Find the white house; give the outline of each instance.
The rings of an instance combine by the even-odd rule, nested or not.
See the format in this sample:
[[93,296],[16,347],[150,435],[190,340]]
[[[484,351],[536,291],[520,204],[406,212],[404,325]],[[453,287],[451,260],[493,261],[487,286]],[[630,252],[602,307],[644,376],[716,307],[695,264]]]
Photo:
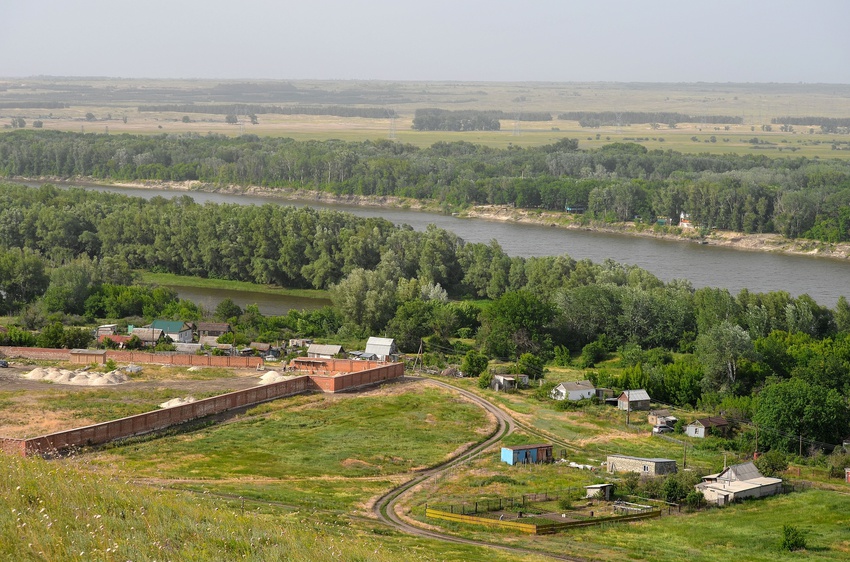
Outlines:
[[592,398],[596,394],[596,390],[593,384],[587,380],[581,380],[583,381],[567,382],[561,383],[552,390],[550,394],[551,398],[557,400],[566,400],[575,401]]
[[722,506],[739,499],[770,496],[781,492],[782,480],[778,478],[764,477],[752,462],[747,462],[727,467],[719,473],[705,476],[702,482],[695,486],[696,490],[702,492],[707,502]]

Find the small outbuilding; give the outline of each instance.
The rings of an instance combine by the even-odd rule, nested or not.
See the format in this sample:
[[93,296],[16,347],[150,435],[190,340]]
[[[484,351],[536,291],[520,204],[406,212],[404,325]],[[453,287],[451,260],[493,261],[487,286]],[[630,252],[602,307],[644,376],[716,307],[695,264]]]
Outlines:
[[501,460],[509,465],[545,463],[552,462],[553,458],[553,445],[549,444],[536,444],[532,445],[527,445],[507,447],[502,447],[501,452]]
[[523,387],[528,385],[528,376],[520,374],[516,375],[504,375],[498,374],[493,376],[491,381],[490,388],[497,391],[502,391],[511,390],[522,386]]
[[609,483],[605,483],[603,484],[598,484],[585,486],[586,492],[586,498],[591,499],[591,498],[600,499],[607,501],[610,501],[613,491],[614,485]]
[[708,417],[696,420],[685,427],[685,432],[688,436],[698,438],[704,438],[712,434],[724,435],[728,432],[729,426],[729,422],[725,418],[719,417]]
[[621,455],[608,455],[607,460],[607,468],[609,473],[620,472],[633,472],[648,476],[656,476],[677,473],[677,468],[676,461],[671,459],[659,458],[644,458]]
[[93,363],[102,365],[106,363],[106,350],[75,349],[69,351],[71,362],[75,364],[91,364]]
[[621,410],[637,411],[650,409],[650,398],[646,390],[642,389],[638,389],[636,390],[625,390],[618,396],[617,401],[618,408]]
[[592,382],[588,380],[568,382],[561,383],[551,390],[550,397],[555,400],[565,400],[576,401],[584,399],[589,399],[596,396],[596,390]]
[[370,337],[367,341],[364,353],[376,356],[378,361],[393,361],[397,360],[399,352],[394,339],[390,338]]

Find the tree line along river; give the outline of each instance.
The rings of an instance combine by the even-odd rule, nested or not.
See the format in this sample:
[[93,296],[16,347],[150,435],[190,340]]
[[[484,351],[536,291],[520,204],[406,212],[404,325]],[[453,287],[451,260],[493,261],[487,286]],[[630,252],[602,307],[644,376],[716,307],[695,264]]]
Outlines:
[[[567,254],[577,260],[588,258],[596,263],[611,259],[620,263],[636,265],[652,273],[666,282],[676,279],[687,279],[696,287],[723,287],[735,294],[745,287],[752,292],[786,291],[794,297],[807,293],[820,304],[834,307],[840,295],[850,296],[850,263],[835,259],[732,249],[715,246],[626,235],[562,229],[554,227],[479,219],[473,219],[395,208],[366,207],[244,195],[161,189],[82,185],[86,189],[113,192],[150,199],[155,196],[172,197],[187,195],[199,203],[205,202],[258,205],[266,203],[337,210],[368,217],[381,217],[395,224],[407,224],[421,232],[430,224],[453,232],[466,241],[484,243],[496,240],[508,255],[529,257]],[[182,298],[198,301],[206,307],[212,307],[223,298],[231,298],[240,305],[256,303],[264,314],[282,314],[292,308],[314,308],[326,305],[328,301],[308,302],[313,299],[286,298],[256,293],[242,295],[234,291],[176,287]]]

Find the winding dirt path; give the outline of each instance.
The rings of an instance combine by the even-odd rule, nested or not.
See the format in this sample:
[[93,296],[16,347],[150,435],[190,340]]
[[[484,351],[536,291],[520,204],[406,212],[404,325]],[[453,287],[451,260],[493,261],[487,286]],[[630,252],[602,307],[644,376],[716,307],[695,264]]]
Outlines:
[[[401,517],[395,507],[419,485],[440,475],[450,469],[470,460],[520,427],[535,434],[540,434],[532,428],[518,423],[506,412],[497,406],[473,393],[449,384],[431,379],[418,379],[461,395],[493,415],[497,422],[497,427],[490,437],[456,457],[446,462],[422,472],[378,498],[374,503],[373,512],[381,521],[401,531],[412,535],[455,543],[484,547],[496,548],[524,555],[533,555],[568,561],[579,562],[583,559],[541,551],[458,537],[414,526]],[[551,436],[545,436],[551,441]],[[567,444],[561,441],[560,445]]]

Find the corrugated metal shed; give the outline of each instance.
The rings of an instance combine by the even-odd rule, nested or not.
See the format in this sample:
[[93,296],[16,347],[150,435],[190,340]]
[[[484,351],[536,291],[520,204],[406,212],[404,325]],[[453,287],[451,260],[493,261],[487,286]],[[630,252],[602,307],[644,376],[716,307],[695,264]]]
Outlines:
[[367,342],[365,353],[371,353],[377,356],[381,360],[386,360],[389,356],[399,353],[396,345],[394,339],[390,338],[370,337]]
[[308,357],[332,358],[338,354],[345,352],[341,345],[319,344],[311,344],[307,351]]

